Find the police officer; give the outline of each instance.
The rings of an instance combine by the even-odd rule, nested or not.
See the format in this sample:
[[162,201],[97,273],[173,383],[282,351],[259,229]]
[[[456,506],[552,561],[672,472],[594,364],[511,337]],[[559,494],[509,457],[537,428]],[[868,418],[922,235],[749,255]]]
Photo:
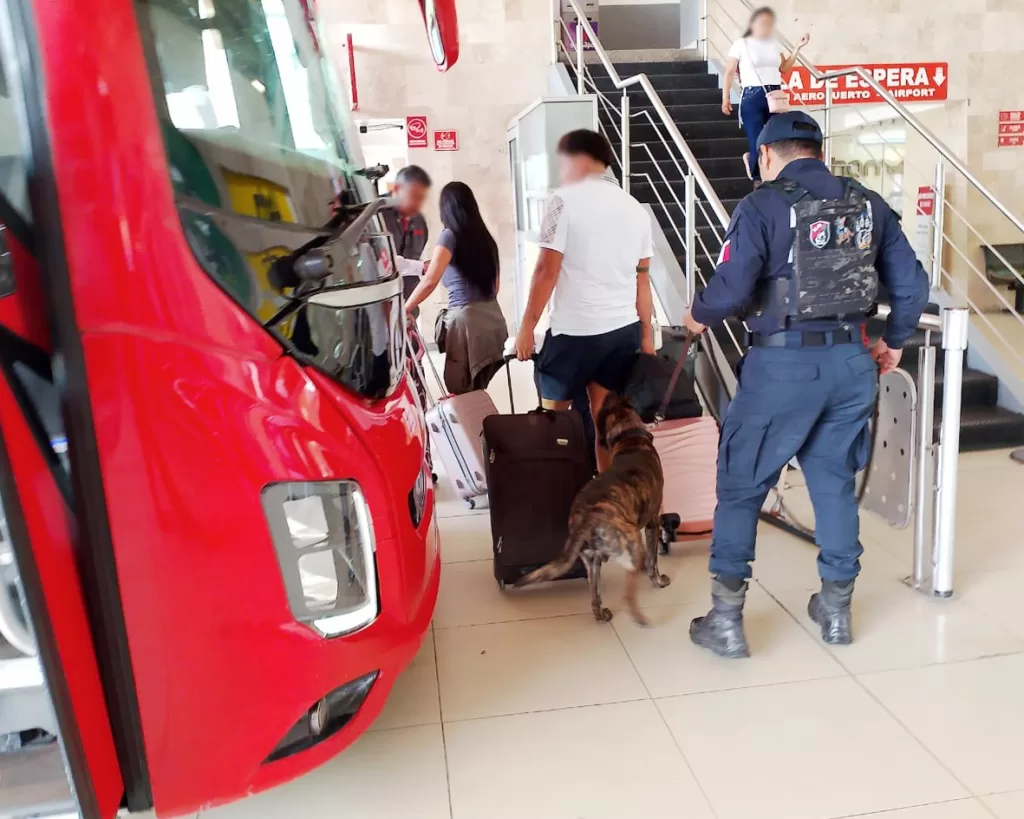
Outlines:
[[[928,298],[928,279],[900,227],[898,218],[879,196],[851,180],[834,177],[821,160],[823,135],[814,119],[799,111],[770,118],[756,143],[763,185],[741,201],[732,218],[714,275],[684,321],[695,334],[734,315],[744,315],[751,333],[736,393],[724,421],[718,461],[717,498],[711,554],[712,610],[691,623],[691,641],[724,657],[748,657],[742,616],[760,509],[785,464],[797,456],[814,505],[821,591],[811,597],[807,611],[828,644],[851,642],[850,604],[861,552],[854,476],[866,463],[870,446],[869,424],[876,398],[878,375],[898,366],[903,344],[915,330]],[[887,289],[891,311],[883,336],[869,352],[864,341],[864,324],[877,298],[879,282]]]

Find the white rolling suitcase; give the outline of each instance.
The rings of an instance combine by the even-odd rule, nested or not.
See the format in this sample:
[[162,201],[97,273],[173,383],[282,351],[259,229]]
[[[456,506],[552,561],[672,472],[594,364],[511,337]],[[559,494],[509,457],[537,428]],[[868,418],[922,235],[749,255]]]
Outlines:
[[457,495],[468,503],[470,508],[476,508],[476,499],[487,494],[486,472],[484,466],[482,435],[484,418],[498,413],[487,391],[479,390],[457,396],[446,395],[444,386],[428,352],[423,356],[441,390],[442,398],[436,402],[428,395],[428,407],[424,413],[434,451],[439,457]]

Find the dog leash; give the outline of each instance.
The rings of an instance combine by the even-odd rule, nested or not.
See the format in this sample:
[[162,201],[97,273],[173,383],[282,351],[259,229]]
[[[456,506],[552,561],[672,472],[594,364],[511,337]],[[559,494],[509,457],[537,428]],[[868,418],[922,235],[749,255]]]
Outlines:
[[665,420],[665,416],[673,394],[689,353],[692,342],[695,337],[693,333],[687,331],[684,341],[682,351],[677,362],[660,406],[655,415],[655,423],[658,424]]

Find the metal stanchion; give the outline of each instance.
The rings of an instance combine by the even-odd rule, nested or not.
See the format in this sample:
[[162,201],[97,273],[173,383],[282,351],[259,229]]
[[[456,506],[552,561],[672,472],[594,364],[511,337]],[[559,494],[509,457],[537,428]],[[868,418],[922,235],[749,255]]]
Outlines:
[[[622,170],[622,186],[624,191],[629,192],[630,188],[630,108],[628,92],[628,88],[622,88],[621,114],[622,158],[621,164]],[[649,184],[654,185],[653,179]]]
[[831,135],[832,125],[832,113],[833,105],[831,80],[825,80],[825,101],[823,117],[823,134],[824,138],[823,151],[823,160],[826,166],[831,170],[832,168],[832,139]]
[[944,198],[945,184],[945,167],[941,160],[936,163],[934,186],[934,217],[932,253],[930,276],[930,285],[933,291],[942,287],[942,257],[945,202]]
[[931,345],[931,331],[926,331],[926,344],[919,350],[917,385],[918,398],[916,470],[914,493],[914,537],[913,570],[910,582],[914,588],[922,589],[925,585],[933,534],[932,499],[934,485],[933,476],[933,417],[935,393],[935,372],[936,354],[935,347]]
[[936,474],[935,525],[932,558],[932,595],[939,597],[949,597],[953,594],[958,465],[961,413],[961,398],[964,358],[967,342],[969,318],[967,307],[956,307],[943,309],[942,345],[944,350],[943,401]]
[[696,186],[695,179],[692,173],[688,173],[685,179],[685,213],[684,217],[685,241],[685,264],[687,307],[692,306],[695,298],[696,284]]

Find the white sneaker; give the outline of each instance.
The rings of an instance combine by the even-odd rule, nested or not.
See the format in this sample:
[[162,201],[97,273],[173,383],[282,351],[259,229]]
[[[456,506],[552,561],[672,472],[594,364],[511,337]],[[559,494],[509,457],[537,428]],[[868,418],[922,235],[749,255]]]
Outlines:
[[749,160],[750,156],[750,152],[745,152],[743,156],[744,169],[747,176],[752,182],[753,180],[752,173],[751,173]]

